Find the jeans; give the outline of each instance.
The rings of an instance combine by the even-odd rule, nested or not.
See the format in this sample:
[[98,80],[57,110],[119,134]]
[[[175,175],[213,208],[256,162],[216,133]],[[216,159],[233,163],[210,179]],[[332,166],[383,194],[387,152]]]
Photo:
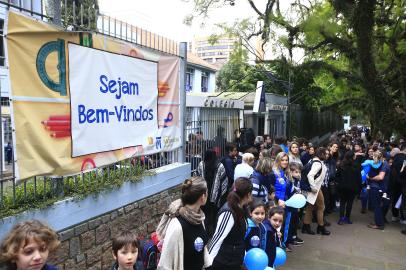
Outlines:
[[370,193],[370,197],[371,201],[374,211],[374,216],[375,224],[379,227],[384,227],[384,220],[382,208],[382,198],[378,188],[372,187],[371,186]]

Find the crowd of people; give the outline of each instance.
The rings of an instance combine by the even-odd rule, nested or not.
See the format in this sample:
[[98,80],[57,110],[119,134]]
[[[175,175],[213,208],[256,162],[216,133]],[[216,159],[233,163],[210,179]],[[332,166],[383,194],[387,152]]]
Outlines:
[[[283,137],[272,140],[270,136],[258,136],[253,144],[242,146],[237,139],[232,143],[226,143],[225,152],[210,148],[206,150],[192,177],[184,181],[180,200],[173,201],[163,216],[156,230],[160,258],[156,265],[147,265],[136,261],[142,249],[134,233],[124,231],[112,241],[112,251],[114,259],[112,270],[149,269],[167,269],[186,270],[209,269],[213,270],[244,269],[244,255],[253,248],[262,249],[268,257],[268,266],[273,268],[278,247],[290,253],[296,247],[304,244],[298,233],[313,235],[318,234],[330,237],[327,218],[332,212],[339,211],[339,218],[336,222],[340,225],[352,224],[351,215],[355,199],[360,197],[363,214],[373,212],[373,221],[367,226],[372,229],[384,230],[389,210],[392,221],[406,224],[406,143],[403,139],[398,142],[367,141],[361,134],[353,133],[332,137],[327,146],[315,147],[304,139],[298,138],[289,142]],[[59,243],[56,233],[46,225],[38,221],[27,221],[16,225],[3,241],[0,248],[0,258],[14,270],[43,269],[52,270],[56,268],[46,263],[48,254],[56,249]],[[291,207],[286,203],[296,194],[302,194],[306,199],[306,205],[301,209]],[[313,230],[312,223],[317,223],[317,230]]]

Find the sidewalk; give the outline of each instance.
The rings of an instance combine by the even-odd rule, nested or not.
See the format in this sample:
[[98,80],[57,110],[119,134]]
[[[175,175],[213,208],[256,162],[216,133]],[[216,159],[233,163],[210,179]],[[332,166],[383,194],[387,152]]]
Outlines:
[[[318,235],[314,236],[298,234],[305,242],[302,246],[294,247],[293,253],[288,253],[287,264],[283,267],[277,269],[290,270],[362,270],[406,270],[406,235],[400,233],[400,229],[406,229],[406,225],[391,223],[387,225],[384,231],[374,230],[367,228],[367,224],[371,222],[373,218],[373,213],[369,213],[364,215],[360,214],[360,203],[358,199],[354,204],[353,215],[353,220],[354,224],[341,226],[337,225],[338,216],[337,213],[331,214],[327,218],[333,225],[327,228],[332,232],[331,236],[323,236]],[[317,224],[312,224],[314,231]],[[390,212],[387,219],[390,220]]]

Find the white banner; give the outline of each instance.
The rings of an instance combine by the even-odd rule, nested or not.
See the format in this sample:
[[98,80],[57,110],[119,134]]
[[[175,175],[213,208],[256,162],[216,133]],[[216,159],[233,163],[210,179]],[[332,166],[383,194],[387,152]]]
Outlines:
[[69,43],[68,47],[69,53],[69,79],[71,104],[72,157],[113,150],[145,144],[149,137],[155,137],[158,131],[157,104],[158,93],[157,72],[158,64],[154,62],[85,47]]

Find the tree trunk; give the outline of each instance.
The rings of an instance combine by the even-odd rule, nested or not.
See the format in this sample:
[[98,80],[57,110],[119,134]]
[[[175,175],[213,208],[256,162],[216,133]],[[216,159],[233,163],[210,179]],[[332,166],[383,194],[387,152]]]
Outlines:
[[373,28],[375,23],[374,18],[374,12],[376,4],[376,0],[359,0],[355,8],[353,15],[353,26],[356,37],[357,49],[357,53],[360,66],[363,85],[370,97],[373,109],[371,112],[371,118],[372,126],[376,128],[372,133],[376,135],[379,130],[384,134],[388,134],[389,128],[385,122],[386,117],[391,109],[390,106],[389,98],[385,92],[383,81],[380,78],[376,68],[373,50],[373,43],[372,39],[373,33]]

